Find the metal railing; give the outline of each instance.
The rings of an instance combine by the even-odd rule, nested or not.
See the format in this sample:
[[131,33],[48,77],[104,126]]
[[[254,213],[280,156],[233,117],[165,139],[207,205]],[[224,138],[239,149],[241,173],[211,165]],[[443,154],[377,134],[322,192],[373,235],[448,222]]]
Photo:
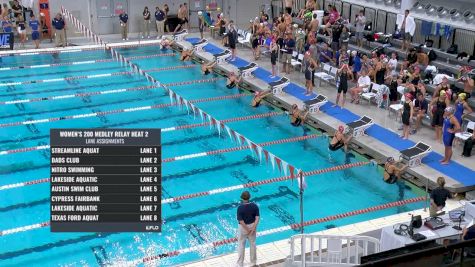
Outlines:
[[298,234],[291,237],[290,242],[290,255],[287,262],[292,266],[326,266],[330,265],[349,266],[353,266],[360,263],[360,257],[379,252],[380,250],[380,243],[378,239],[367,236],[353,236],[331,235]]

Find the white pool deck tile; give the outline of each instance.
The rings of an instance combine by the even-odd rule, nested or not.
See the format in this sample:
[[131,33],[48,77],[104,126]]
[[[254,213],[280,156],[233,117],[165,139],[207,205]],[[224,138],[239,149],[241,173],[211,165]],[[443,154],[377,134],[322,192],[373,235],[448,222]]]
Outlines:
[[[360,235],[366,232],[372,231],[396,224],[407,222],[410,218],[410,214],[421,215],[424,217],[429,217],[428,210],[419,209],[414,211],[397,214],[370,220],[353,224],[346,225],[317,232],[311,234],[326,235]],[[262,265],[270,262],[279,261],[283,261],[290,253],[290,238],[264,244],[257,246],[258,265]],[[235,266],[237,259],[237,253],[232,253],[224,255],[200,261],[182,265],[183,266],[191,267],[202,266]],[[462,205],[458,200],[448,200],[445,210],[450,210],[461,207]],[[247,247],[246,252],[245,264],[249,264],[249,250]],[[223,264],[224,265],[215,265],[218,263]],[[300,248],[297,244],[296,249]],[[277,262],[274,266],[278,266]]]

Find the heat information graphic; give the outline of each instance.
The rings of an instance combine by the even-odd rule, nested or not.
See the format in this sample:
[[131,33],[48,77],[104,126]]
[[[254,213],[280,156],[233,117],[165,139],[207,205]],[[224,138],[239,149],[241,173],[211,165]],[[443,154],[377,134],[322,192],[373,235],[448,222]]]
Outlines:
[[160,129],[50,129],[51,171],[51,232],[161,232],[161,140]]

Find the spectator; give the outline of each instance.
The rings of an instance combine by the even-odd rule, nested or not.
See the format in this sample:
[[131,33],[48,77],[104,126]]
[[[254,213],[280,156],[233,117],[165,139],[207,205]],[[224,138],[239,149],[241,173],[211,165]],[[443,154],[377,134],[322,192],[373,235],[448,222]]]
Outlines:
[[292,13],[293,4],[293,0],[283,0],[284,4],[284,7],[287,14],[291,15]]
[[246,239],[249,240],[250,246],[250,260],[251,266],[255,266],[257,261],[256,252],[256,231],[259,221],[260,217],[259,208],[255,203],[249,202],[251,196],[248,191],[244,191],[241,195],[242,202],[239,206],[237,210],[237,219],[239,224],[238,229],[238,257],[237,266],[243,266],[244,259],[245,255],[245,249]]
[[33,40],[35,44],[35,48],[37,49],[39,48],[40,40],[40,35],[39,30],[40,24],[33,13],[31,13],[30,21],[29,22],[29,26],[31,29],[32,40]]
[[320,62],[323,63],[329,63],[333,61],[332,52],[329,50],[328,45],[329,44],[323,43],[322,45],[322,49],[320,53]]
[[44,38],[49,36],[50,42],[52,42],[52,35],[50,35],[48,26],[46,20],[45,15],[44,13],[40,13],[40,25],[42,33],[41,38],[44,39]]
[[6,17],[7,15],[8,17],[8,5],[7,3],[3,3],[1,14],[1,17],[2,19]]
[[143,13],[143,20],[144,20],[143,24],[144,26],[142,34],[142,39],[144,39],[145,35],[146,35],[149,40],[150,36],[150,27],[151,21],[150,19],[151,15],[147,6],[145,6]]
[[417,63],[418,63],[420,68],[424,69],[428,66],[429,62],[429,58],[428,55],[421,50],[417,52]]
[[347,28],[343,26],[342,29],[342,31],[340,37],[340,46],[342,50],[347,51],[350,38],[350,34]]
[[11,7],[12,10],[15,18],[16,20],[20,17],[19,16],[23,14],[23,9],[20,5],[18,1],[19,0],[14,0],[13,3],[13,5]]
[[442,210],[445,207],[446,201],[449,197],[450,199],[453,197],[451,193],[444,187],[445,185],[445,179],[442,177],[438,177],[437,180],[438,187],[433,190],[430,195],[430,214],[431,218],[436,216],[438,211]]
[[466,95],[466,99],[470,98],[475,87],[475,83],[474,76],[470,77],[471,76],[462,76],[461,78],[456,81],[463,82],[464,86],[464,92]]
[[405,68],[407,68],[417,62],[417,56],[416,49],[414,48],[412,48],[406,58],[406,60],[405,64],[406,64]]
[[340,38],[342,31],[342,25],[337,24],[332,27],[332,39],[331,48],[334,54],[334,56],[339,49],[340,39]]
[[454,115],[454,108],[452,107],[445,108],[443,126],[442,135],[444,147],[445,149],[444,158],[440,161],[442,165],[448,165],[452,156],[453,151],[452,150],[452,146],[455,135],[455,133],[460,131],[460,125],[457,119]]
[[391,59],[389,59],[387,66],[389,71],[391,75],[396,75],[396,77],[398,73],[397,71],[398,61],[398,57],[396,52],[393,52],[391,55]]
[[366,21],[366,19],[364,15],[364,10],[360,10],[358,15],[356,17],[356,23],[355,21],[356,27],[356,35],[357,45],[360,47],[362,47],[364,36],[364,32]]
[[183,3],[182,16],[186,25],[186,27],[189,31],[190,30],[189,19],[189,11],[187,3],[185,1],[184,5]]
[[428,108],[428,102],[425,98],[423,93],[417,93],[417,98],[414,102],[414,103],[415,125],[413,129],[412,134],[415,134],[420,127],[422,120],[426,117]]
[[353,64],[353,71],[352,69],[353,75],[353,81],[355,82],[357,81],[358,73],[360,73],[360,72],[362,68],[362,62],[360,56],[357,52],[358,51],[352,51],[353,58],[352,62]]
[[11,33],[12,32],[12,28],[13,26],[8,16],[4,16],[6,17],[3,17],[2,24],[3,32],[7,33]]
[[356,100],[356,104],[359,104],[359,95],[363,92],[368,92],[370,84],[371,84],[371,80],[366,71],[367,70],[362,70],[358,79],[357,86],[350,89],[350,93],[352,97],[351,103],[355,102]]
[[336,6],[332,6],[332,9],[329,15],[329,23],[332,25],[337,21],[340,19],[340,15],[336,8]]
[[66,45],[66,37],[65,33],[66,27],[65,23],[60,13],[57,13],[57,14],[54,19],[53,18],[52,24],[54,31],[54,35],[55,37],[56,47],[62,46],[63,47],[67,46]]
[[290,32],[286,32],[285,34],[285,38],[283,41],[283,47],[282,45],[283,53],[283,72],[289,74],[290,74],[291,63],[293,50],[295,47],[295,41],[293,40]]
[[409,49],[409,45],[412,37],[414,34],[416,25],[413,17],[409,15],[409,10],[405,10],[405,14],[403,15],[398,15],[397,18],[396,25],[397,23],[397,28],[401,35],[403,39],[402,49],[403,51],[407,51]]
[[163,10],[165,14],[164,25],[165,23],[165,28],[166,32],[170,32],[168,22],[168,20],[169,6],[166,4],[164,4],[164,8]]
[[461,156],[464,157],[469,157],[471,156],[471,152],[473,148],[473,146],[475,142],[475,134],[472,134],[472,137],[467,139],[464,143],[463,152]]
[[158,5],[156,8],[155,15],[157,31],[157,39],[159,39],[164,33],[164,29],[165,13],[163,10],[162,11]]
[[125,8],[119,16],[120,26],[121,26],[122,40],[128,40],[128,16],[125,10]]

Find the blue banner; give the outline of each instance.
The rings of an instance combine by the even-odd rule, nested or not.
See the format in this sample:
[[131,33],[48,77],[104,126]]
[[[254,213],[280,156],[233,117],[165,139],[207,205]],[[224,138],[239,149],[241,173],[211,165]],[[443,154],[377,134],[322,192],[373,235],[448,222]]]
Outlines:
[[14,48],[14,37],[13,33],[0,33],[0,50],[13,50]]

